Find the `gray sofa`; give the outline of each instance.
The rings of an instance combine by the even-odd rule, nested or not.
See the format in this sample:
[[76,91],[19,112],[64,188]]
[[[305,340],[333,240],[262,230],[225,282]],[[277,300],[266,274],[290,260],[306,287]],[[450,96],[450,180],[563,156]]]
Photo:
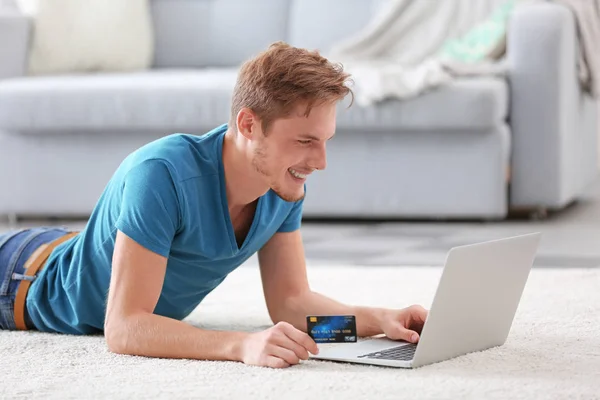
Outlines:
[[[311,176],[305,207],[305,217],[477,219],[504,219],[511,210],[559,210],[580,196],[597,174],[596,104],[579,87],[576,70],[577,33],[574,17],[567,9],[550,3],[520,6],[510,20],[507,57],[510,68],[509,78],[467,78],[407,101],[390,100],[369,108],[340,106],[336,138],[329,146],[328,168]],[[24,76],[31,21],[11,11],[0,14],[0,215],[87,216],[117,165],[129,152],[156,138],[176,132],[201,134],[228,120],[230,96],[239,64],[277,39],[298,46],[323,50],[364,26],[382,0],[254,0],[152,0],[152,9],[156,41],[154,68],[140,73],[35,77]]]

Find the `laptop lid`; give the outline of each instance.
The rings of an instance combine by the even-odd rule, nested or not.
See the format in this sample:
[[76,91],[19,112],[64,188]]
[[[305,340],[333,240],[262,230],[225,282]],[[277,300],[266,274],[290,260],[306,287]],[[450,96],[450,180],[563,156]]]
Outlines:
[[505,344],[539,245],[541,234],[537,233],[522,235],[452,248],[448,254],[443,272],[426,322],[423,329],[413,362],[414,367],[448,359],[461,355]]

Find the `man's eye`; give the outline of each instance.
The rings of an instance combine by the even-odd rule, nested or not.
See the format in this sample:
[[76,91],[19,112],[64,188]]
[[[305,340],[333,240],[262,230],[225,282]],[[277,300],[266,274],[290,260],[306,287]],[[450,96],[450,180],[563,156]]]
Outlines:
[[298,140],[299,143],[305,145],[310,144],[311,142],[311,140]]

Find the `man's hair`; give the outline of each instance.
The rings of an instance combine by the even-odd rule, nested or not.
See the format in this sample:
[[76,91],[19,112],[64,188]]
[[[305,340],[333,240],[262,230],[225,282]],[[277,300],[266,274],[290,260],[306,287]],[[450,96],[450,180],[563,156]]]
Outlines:
[[236,119],[239,112],[242,108],[247,107],[257,114],[262,121],[262,130],[266,134],[270,125],[275,119],[287,117],[299,104],[306,105],[305,116],[309,115],[312,107],[329,102],[333,102],[341,100],[350,93],[353,101],[353,93],[347,84],[350,80],[350,75],[343,71],[342,65],[338,63],[333,63],[323,57],[316,51],[293,47],[286,43],[280,41],[272,44],[264,51],[244,63],[239,72],[232,98],[230,127],[237,127]]

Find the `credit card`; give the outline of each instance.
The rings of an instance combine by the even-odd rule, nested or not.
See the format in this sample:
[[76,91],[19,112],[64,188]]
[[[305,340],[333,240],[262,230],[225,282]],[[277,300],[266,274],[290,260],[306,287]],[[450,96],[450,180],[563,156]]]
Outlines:
[[355,316],[347,315],[349,316],[307,316],[307,332],[312,339],[317,343],[344,343],[357,342],[357,332]]

